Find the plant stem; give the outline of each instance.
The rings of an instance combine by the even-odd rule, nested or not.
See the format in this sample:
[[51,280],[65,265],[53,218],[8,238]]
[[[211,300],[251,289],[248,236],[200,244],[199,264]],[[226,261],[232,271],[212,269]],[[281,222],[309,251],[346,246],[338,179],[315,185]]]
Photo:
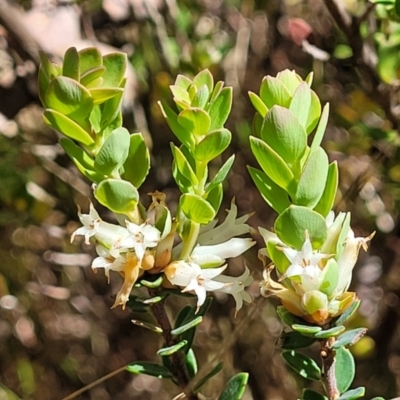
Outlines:
[[330,338],[321,342],[321,352],[320,352],[322,363],[323,369],[322,367],[323,374],[322,379],[325,389],[326,393],[328,396],[329,400],[334,400],[340,397],[340,393],[337,387],[336,377],[335,372],[335,351],[331,348],[332,342],[336,339]]
[[[171,364],[170,369],[177,383],[182,390],[185,391],[189,385],[190,381],[190,377],[187,370],[185,362],[185,356],[183,351],[177,351],[170,356],[170,362]],[[163,332],[162,334],[167,347],[173,346],[179,342],[171,335],[172,328],[168,317],[165,310],[165,300],[164,300],[152,305],[152,312],[157,321],[158,325],[162,328]],[[190,392],[186,394],[188,400],[198,400],[197,394],[190,391]],[[149,289],[149,293],[151,297],[157,296],[157,289]]]
[[185,260],[190,256],[198,238],[199,233],[200,229],[200,224],[195,222],[191,221],[190,230],[188,236],[184,242],[182,251],[180,257],[181,260]]

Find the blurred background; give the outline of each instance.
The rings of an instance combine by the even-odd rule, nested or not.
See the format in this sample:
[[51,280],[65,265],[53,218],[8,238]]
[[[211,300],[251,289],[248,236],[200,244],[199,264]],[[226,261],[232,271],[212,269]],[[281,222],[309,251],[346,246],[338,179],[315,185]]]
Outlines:
[[[0,399],[60,399],[135,360],[153,361],[161,338],[132,324],[133,312],[109,309],[120,286],[120,276],[113,275],[110,286],[102,273],[93,273],[90,267],[94,254],[93,248],[78,240],[70,245],[70,235],[78,226],[77,203],[86,211],[92,195],[89,183],[77,172],[58,144],[58,134],[44,125],[36,84],[39,49],[59,60],[68,47],[98,46],[103,52],[126,51],[130,62],[128,87],[124,103],[124,123],[131,132],[142,131],[152,152],[152,170],[141,190],[143,204],[151,203],[146,193],[157,190],[166,192],[168,205],[174,210],[179,195],[172,177],[169,144],[174,138],[162,117],[157,100],[170,101],[169,87],[178,73],[193,75],[205,67],[234,89],[233,110],[227,125],[233,134],[233,144],[215,164],[213,174],[233,152],[237,158],[228,180],[221,220],[235,195],[240,215],[255,212],[249,224],[270,229],[276,216],[260,197],[247,172],[246,165],[255,165],[248,143],[254,113],[246,92],[258,92],[262,77],[290,68],[304,78],[314,70],[314,88],[323,103],[331,103],[331,116],[324,143],[331,160],[338,160],[341,181],[335,209],[350,211],[356,237],[377,232],[368,254],[363,253],[356,267],[352,287],[362,299],[361,308],[349,325],[368,327],[369,333],[352,349],[358,366],[354,386],[367,386],[367,399],[379,395],[390,398],[400,395],[400,232],[398,208],[400,201],[399,101],[398,92],[400,25],[366,1],[278,0],[64,0],[0,1]],[[214,400],[228,379],[239,370],[251,373],[244,400],[290,400],[298,397],[305,381],[297,381],[286,368],[274,344],[283,329],[274,311],[277,301],[260,298],[256,281],[249,289],[255,304],[246,305],[234,319],[234,299],[218,296],[197,333],[195,344],[201,366],[223,360],[225,368],[206,385],[203,395]],[[136,399],[172,399],[179,391],[163,381],[122,371],[75,398],[103,400]],[[261,278],[262,268],[256,253],[263,243],[257,236],[258,245],[246,254],[246,263],[257,281]],[[355,29],[340,30],[331,15],[335,8]],[[230,274],[239,275],[244,268],[243,259],[230,262]],[[182,300],[169,300],[170,314],[183,305]],[[318,358],[318,348],[311,348],[309,353]],[[98,208],[104,220],[108,218],[104,209]]]

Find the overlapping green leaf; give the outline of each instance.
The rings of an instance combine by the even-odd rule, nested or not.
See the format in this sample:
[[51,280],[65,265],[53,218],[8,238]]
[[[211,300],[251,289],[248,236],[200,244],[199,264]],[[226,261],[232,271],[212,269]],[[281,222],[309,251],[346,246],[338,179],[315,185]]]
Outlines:
[[193,154],[196,159],[202,162],[208,162],[215,158],[219,155],[229,146],[231,139],[231,134],[229,130],[223,128],[208,133],[196,146]]
[[282,356],[291,368],[295,370],[298,374],[307,379],[318,381],[322,380],[321,379],[321,371],[317,364],[313,359],[293,350],[288,351],[283,351]]
[[180,198],[180,208],[187,218],[192,221],[202,224],[206,224],[210,222],[215,216],[215,211],[211,204],[205,200],[201,197],[195,194],[185,193]]

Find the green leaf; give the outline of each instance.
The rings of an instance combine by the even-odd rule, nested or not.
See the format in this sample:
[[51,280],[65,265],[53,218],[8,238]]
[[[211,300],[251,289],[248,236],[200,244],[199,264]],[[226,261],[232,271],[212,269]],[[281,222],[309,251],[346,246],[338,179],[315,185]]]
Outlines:
[[301,325],[311,326],[311,324],[306,325],[308,324],[303,319],[290,313],[284,306],[278,306],[276,312],[277,310],[277,314],[282,321],[283,322],[287,325],[291,327],[296,324],[300,326]]
[[226,385],[218,400],[240,400],[242,397],[245,391],[249,376],[249,374],[243,372],[237,374],[230,379]]
[[174,99],[175,102],[184,103],[185,105],[184,109],[189,108],[186,106],[191,105],[191,101],[188,93],[187,90],[178,85],[170,85],[170,89],[173,95]]
[[267,114],[261,129],[261,138],[287,163],[293,163],[301,159],[305,152],[307,147],[307,136],[306,132],[295,115],[289,110],[280,106],[273,106]]
[[291,203],[285,190],[280,187],[274,182],[262,171],[258,169],[248,166],[248,170],[256,186],[264,200],[271,207],[279,214],[283,212]]
[[192,84],[192,80],[185,76],[181,74],[178,74],[175,81],[175,85],[180,87],[185,90],[187,90],[190,86]]
[[196,146],[194,152],[194,157],[198,160],[202,162],[208,162],[215,158],[219,155],[228,147],[231,140],[231,132],[223,127],[222,129],[213,131],[208,133]]
[[139,200],[139,195],[137,189],[129,182],[117,179],[106,179],[98,184],[94,192],[95,197],[100,203],[114,212],[123,214],[131,212],[134,210]]
[[209,223],[215,216],[215,211],[211,205],[205,200],[201,197],[195,194],[184,193],[180,198],[180,208],[187,218],[192,221],[196,223],[205,224]]
[[86,87],[90,86],[90,85],[102,76],[106,69],[102,66],[98,66],[90,69],[80,76],[80,83]]
[[203,318],[202,316],[197,316],[192,320],[184,324],[179,326],[180,327],[175,328],[171,331],[171,335],[178,336],[176,335],[180,335],[188,330],[193,328],[200,324],[202,322]]
[[128,156],[130,140],[130,133],[124,128],[118,128],[111,133],[105,141],[95,159],[94,166],[97,171],[105,175],[111,174],[114,170],[118,170],[125,162]]
[[149,362],[139,361],[127,365],[126,370],[134,374],[144,374],[156,377],[160,379],[163,378],[172,379],[173,377],[172,373],[165,367],[161,365]]
[[213,75],[211,73],[208,69],[205,69],[201,71],[193,78],[192,85],[194,86],[199,90],[204,84],[207,88],[209,93],[211,93],[213,89],[214,85]]
[[6,386],[0,383],[0,399],[7,400],[23,400],[18,396]]
[[72,79],[64,76],[55,77],[50,83],[46,95],[46,103],[47,107],[63,114],[75,120],[80,120],[88,117],[93,107],[93,101],[90,93],[84,86]]
[[44,112],[44,118],[46,123],[51,126],[58,131],[62,133],[66,136],[71,138],[88,146],[92,145],[94,142],[93,138],[77,123],[68,117],[59,112],[54,110],[46,109]]
[[222,129],[230,113],[232,105],[232,87],[226,87],[221,90],[216,98],[212,102],[208,111],[210,117],[211,123],[209,129],[210,130]]
[[365,389],[364,387],[360,387],[346,392],[341,395],[337,400],[353,400],[358,399],[364,397],[365,393]]
[[198,392],[203,385],[210,379],[215,375],[222,370],[223,366],[223,362],[220,362],[204,377],[197,382],[193,389],[193,392]]
[[171,149],[174,159],[176,165],[180,173],[187,179],[188,179],[192,186],[196,186],[199,182],[198,179],[189,162],[186,158],[182,151],[172,143],[171,144]]
[[315,336],[314,335],[322,330],[322,328],[318,326],[313,326],[301,324],[294,324],[291,326],[294,331],[304,334],[309,335]]
[[327,177],[326,180],[326,184],[322,195],[318,203],[313,210],[320,214],[324,217],[326,217],[332,209],[335,200],[338,184],[338,168],[337,163],[335,160],[333,163],[329,164]]
[[148,274],[150,275],[145,278],[147,279],[140,279],[139,283],[144,286],[150,288],[156,288],[160,287],[163,282],[163,275]]
[[259,96],[254,93],[250,91],[248,94],[251,102],[253,106],[256,110],[261,116],[264,119],[269,109],[268,108],[264,103]]
[[327,261],[327,263],[321,273],[319,278],[320,284],[318,290],[324,293],[329,297],[333,294],[338,284],[339,280],[339,268],[337,263],[335,259],[332,258]]
[[305,336],[300,333],[295,331],[289,332],[283,332],[276,342],[275,345],[278,349],[293,350],[299,349],[307,347],[311,345],[315,342],[315,338]]
[[325,219],[319,214],[305,207],[301,206],[292,205],[284,211],[277,219],[274,226],[275,231],[280,240],[296,249],[300,250],[305,240],[305,231],[307,230],[314,250],[317,250],[321,247],[325,240],[327,235],[327,229]]
[[101,121],[100,123],[102,131],[111,124],[117,117],[121,115],[121,108],[123,100],[123,90],[111,98],[107,100],[101,105],[102,109]]
[[329,103],[328,103],[324,106],[321,117],[319,121],[318,126],[311,145],[310,148],[310,155],[315,151],[318,149],[321,144],[327,126],[329,115]]
[[319,339],[324,339],[337,336],[345,330],[345,327],[343,326],[338,326],[325,330],[323,330],[315,334],[315,337]]
[[278,105],[287,108],[289,107],[291,99],[291,95],[285,85],[282,81],[272,76],[268,76],[263,79],[260,89],[260,97],[269,110],[271,108],[275,105]]
[[311,91],[311,104],[306,125],[306,130],[307,134],[310,134],[314,129],[317,125],[319,119],[321,115],[321,104],[319,98],[314,91]]
[[180,112],[177,118],[179,125],[189,132],[194,135],[200,135],[198,136],[205,135],[209,131],[211,123],[210,116],[203,110],[199,108],[189,108]]
[[79,63],[79,56],[77,51],[75,47],[70,47],[66,52],[64,56],[63,65],[62,75],[78,81],[80,80]]
[[103,87],[101,88],[93,88],[89,89],[90,95],[92,96],[94,104],[99,104],[103,103],[108,100],[123,93],[123,89],[118,87],[112,87],[114,88],[107,87]]
[[283,83],[290,94],[291,98],[294,95],[295,91],[300,84],[302,83],[302,79],[301,78],[294,70],[289,70],[287,69],[282,71],[277,74],[277,79],[278,79]]
[[130,134],[129,151],[126,160],[124,164],[124,173],[122,174],[122,178],[130,182],[138,189],[144,181],[149,171],[150,167],[150,157],[148,149],[141,133],[136,133],[131,135]]
[[367,332],[367,328],[358,328],[346,332],[339,336],[336,341],[333,345],[332,348],[334,349],[338,349],[345,346],[351,346],[358,342],[366,333]]
[[303,391],[302,398],[301,400],[327,400],[329,399],[325,396],[312,390],[308,389],[304,389]]
[[334,367],[337,387],[340,393],[345,392],[350,386],[354,378],[355,374],[355,364],[354,359],[351,353],[348,349],[340,348],[336,350]]
[[147,313],[149,310],[150,305],[146,304],[139,300],[138,296],[130,295],[128,300],[127,305],[132,312],[139,313]]
[[106,69],[103,75],[103,87],[111,87],[109,88],[119,87],[125,75],[127,66],[127,54],[120,52],[115,52],[107,54],[103,58],[103,64]]
[[273,181],[279,186],[284,189],[290,194],[294,192],[294,185],[295,185],[293,173],[281,156],[276,153],[272,148],[261,140],[255,137],[250,137],[250,141],[252,152],[263,170],[270,178]]
[[104,177],[100,174],[95,171],[94,166],[94,159],[80,147],[76,145],[73,141],[67,138],[60,138],[60,144],[64,150],[72,160],[80,172],[90,180],[96,183],[101,181]]
[[102,57],[100,51],[95,47],[90,47],[79,51],[78,53],[80,62],[79,64],[80,68],[80,74],[81,76],[89,70],[93,68],[98,67],[103,65]]
[[198,371],[198,367],[196,357],[194,351],[190,348],[187,353],[185,357],[185,363],[190,377],[192,378],[196,375]]
[[206,106],[210,94],[206,85],[202,85],[198,90],[191,103],[192,108],[193,107],[198,107],[202,109]]
[[290,103],[289,109],[297,118],[299,122],[303,127],[305,131],[307,127],[308,120],[311,104],[311,90],[306,82],[302,82],[297,88]]
[[178,117],[176,113],[167,105],[160,102],[158,102],[164,117],[167,121],[170,128],[175,135],[181,142],[183,144],[190,149],[194,146],[194,140],[190,132],[186,131],[178,122]]
[[214,186],[211,190],[207,190],[203,197],[208,203],[212,206],[216,214],[219,210],[223,197],[223,189],[222,184],[217,185],[219,186]]
[[307,379],[318,381],[322,380],[321,379],[321,371],[316,362],[312,359],[300,353],[293,350],[288,351],[283,351],[282,356],[292,369],[296,371],[298,374]]
[[216,187],[220,185],[224,181],[230,170],[233,164],[236,155],[232,155],[223,165],[218,171],[212,180],[206,187],[206,193],[209,192]]
[[252,129],[254,133],[254,134],[257,138],[261,138],[261,128],[264,120],[261,116],[260,114],[256,113],[254,116],[252,123]]
[[313,208],[317,205],[323,194],[326,185],[329,165],[328,156],[320,146],[316,151],[311,154],[305,165],[299,180],[294,201],[295,204]]
[[358,300],[354,300],[352,304],[335,320],[335,325],[340,325],[342,324],[350,318],[355,312],[358,308],[361,302],[361,300],[357,299]]
[[180,350],[187,344],[187,340],[183,340],[178,343],[171,346],[160,349],[157,352],[158,355],[163,356],[170,356]]

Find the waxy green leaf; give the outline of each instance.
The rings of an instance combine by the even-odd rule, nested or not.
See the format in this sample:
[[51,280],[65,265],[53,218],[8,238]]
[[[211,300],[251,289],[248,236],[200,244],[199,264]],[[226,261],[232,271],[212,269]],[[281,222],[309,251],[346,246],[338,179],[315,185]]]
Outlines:
[[313,208],[317,205],[323,194],[326,185],[329,165],[328,156],[320,146],[316,151],[311,154],[305,165],[299,180],[294,200],[295,204]]
[[75,47],[71,47],[66,51],[64,55],[62,75],[78,81],[80,80],[79,61],[79,56],[77,51]]
[[215,175],[213,179],[211,181],[206,187],[206,193],[210,191],[221,184],[222,184],[229,172],[233,164],[236,155],[232,155],[222,166]]
[[96,170],[104,175],[110,175],[114,170],[118,170],[124,163],[128,156],[130,141],[130,133],[124,128],[118,128],[111,133],[105,141],[95,159],[94,166]]
[[314,91],[311,91],[311,104],[310,108],[306,125],[306,130],[307,134],[309,134],[314,130],[318,123],[318,121],[321,115],[321,104],[319,98]]
[[300,123],[297,117],[289,110],[280,106],[273,106],[267,114],[261,129],[261,138],[287,163],[292,163],[301,159],[305,152],[307,145],[307,135],[305,130]]
[[139,195],[137,189],[129,182],[117,179],[107,179],[100,182],[97,186],[94,192],[95,198],[104,206],[114,212],[123,214],[132,212],[135,208],[139,200]]
[[108,87],[112,88],[115,87],[119,87],[125,76],[127,65],[127,56],[125,53],[117,52],[107,54],[103,58],[103,65],[106,69],[102,76],[103,80],[103,87]]
[[322,380],[321,379],[321,371],[316,362],[310,358],[300,353],[293,350],[288,351],[283,351],[282,356],[292,369],[296,371],[298,374],[307,379],[318,381]]
[[300,333],[307,335],[314,336],[314,335],[322,330],[322,328],[318,326],[312,326],[301,324],[293,324],[292,327],[293,330]]
[[217,185],[219,186],[214,186],[211,190],[207,190],[203,196],[203,198],[207,200],[208,203],[212,206],[215,211],[215,213],[217,213],[221,205],[221,204],[223,197],[223,189],[222,184]]
[[160,349],[157,352],[158,355],[163,356],[170,356],[180,350],[187,344],[187,340],[183,340],[178,343],[171,346]]
[[129,151],[126,160],[124,164],[124,171],[122,175],[122,178],[130,182],[138,189],[144,181],[149,171],[150,167],[150,158],[149,151],[146,145],[141,133],[136,133],[131,135],[130,136]]
[[105,67],[101,66],[99,66],[90,69],[80,76],[80,83],[86,87],[92,87],[95,81],[97,83],[99,78],[102,76],[105,71]]
[[172,143],[171,144],[171,150],[174,158],[175,164],[180,173],[187,179],[188,179],[192,186],[196,186],[199,182],[198,179],[189,162],[186,158],[182,151]]
[[292,350],[300,349],[307,347],[311,345],[315,342],[315,338],[304,336],[299,332],[293,331],[288,332],[283,332],[276,342],[275,347],[279,349]]
[[93,88],[89,89],[90,95],[92,96],[94,104],[101,104],[110,99],[123,93],[123,89],[118,87],[103,87],[101,88]]
[[202,316],[198,316],[192,320],[178,327],[173,329],[171,332],[172,335],[176,336],[180,335],[188,330],[193,328],[200,324],[203,320],[203,318]]
[[303,127],[306,132],[308,122],[308,117],[310,112],[311,102],[311,90],[306,82],[302,82],[297,88],[291,100],[290,104],[289,109],[297,118],[299,122]]
[[313,139],[311,146],[310,155],[315,151],[318,149],[321,144],[327,126],[329,115],[329,103],[326,103],[326,104],[323,109],[321,117],[319,121],[318,126]]
[[243,372],[237,374],[230,379],[226,385],[218,400],[240,400],[244,394],[249,376],[249,374]]
[[336,326],[326,330],[323,330],[315,334],[315,338],[321,339],[325,339],[336,336],[343,332],[346,328],[343,326]]
[[188,108],[188,109],[181,111],[178,116],[177,120],[180,126],[189,132],[194,135],[199,135],[197,136],[205,135],[209,131],[211,123],[210,116],[203,110],[199,108]]
[[275,231],[280,240],[298,250],[301,249],[305,240],[305,231],[308,231],[309,236],[314,250],[318,250],[325,241],[327,234],[327,229],[325,219],[319,214],[306,207],[300,206],[292,205],[284,211],[277,219],[274,226]]
[[198,90],[196,94],[192,100],[191,105],[193,107],[197,107],[203,109],[206,105],[208,101],[210,94],[210,93],[206,85],[202,85]]
[[260,139],[254,137],[250,137],[250,142],[252,151],[258,162],[263,170],[277,185],[286,190],[289,194],[293,194],[295,185],[293,172],[291,170],[280,155],[279,155],[269,146]]
[[58,131],[62,133],[66,136],[71,138],[88,146],[92,145],[94,142],[94,140],[87,131],[86,131],[77,123],[68,117],[63,114],[59,112],[54,110],[46,109],[44,112],[44,118],[46,123],[51,126]]
[[293,70],[291,70],[285,69],[277,74],[277,79],[279,80],[283,83],[290,94],[291,98],[293,96],[297,88],[302,82],[302,80],[300,76]]
[[102,56],[99,50],[95,47],[90,47],[81,50],[78,52],[79,58],[80,74],[81,76],[87,72],[89,70],[96,67],[102,66],[103,64]]
[[366,333],[367,332],[367,328],[357,328],[352,330],[351,330],[344,333],[338,337],[336,342],[333,344],[332,348],[337,349],[338,349],[345,346],[351,346],[358,342]]
[[196,145],[193,156],[199,161],[204,162],[208,162],[215,158],[219,155],[229,146],[231,139],[231,132],[224,128],[218,130],[210,132]]
[[335,160],[333,163],[329,164],[327,177],[326,180],[326,184],[322,195],[317,205],[315,206],[314,211],[318,212],[324,217],[326,217],[332,209],[334,204],[335,199],[338,185],[338,168],[337,163]]
[[301,400],[327,400],[329,399],[325,396],[321,394],[309,389],[304,389],[303,392]]
[[[363,398],[365,394],[365,389],[364,387],[360,387],[352,390],[350,390],[342,394],[337,400],[355,400],[361,398]],[[382,398],[377,398],[374,400],[385,400]]]
[[196,223],[205,224],[209,223],[215,216],[215,211],[211,204],[198,195],[194,194],[184,193],[180,198],[180,208],[187,218],[192,221]]
[[354,359],[351,353],[348,349],[342,348],[337,348],[335,356],[335,362],[334,367],[337,387],[340,393],[345,392],[350,386],[353,381],[355,374],[355,364]]
[[249,97],[251,102],[253,106],[256,110],[261,116],[264,119],[269,109],[268,108],[264,103],[259,96],[252,92],[248,92]]
[[211,93],[213,89],[214,85],[213,75],[211,73],[208,69],[205,69],[201,71],[193,78],[192,85],[196,87],[198,91],[204,84],[207,88],[209,93]]
[[144,374],[156,377],[160,379],[165,378],[170,379],[174,378],[173,377],[172,373],[165,367],[161,365],[149,362],[144,362],[138,361],[127,365],[126,370],[134,374]]
[[335,325],[339,325],[344,323],[346,321],[355,313],[359,306],[361,302],[359,299],[357,299],[353,301],[353,302],[335,321]]
[[327,263],[322,271],[319,279],[321,283],[318,290],[324,293],[329,297],[333,294],[338,284],[339,280],[339,268],[336,260],[332,258],[327,261]]
[[284,83],[280,80],[276,78],[271,76],[266,76],[263,80],[260,87],[260,97],[269,110],[271,108],[275,105],[281,106],[287,108],[290,106],[291,96]]
[[216,98],[211,102],[210,106],[207,111],[210,118],[211,123],[209,129],[210,131],[219,129],[223,128],[224,125],[230,113],[232,105],[232,99],[233,93],[231,87],[226,87],[221,90]]
[[185,109],[192,104],[188,93],[187,90],[178,85],[172,85],[171,84],[170,89],[174,97],[174,101],[177,102],[183,103],[186,105],[184,106],[182,105],[184,110]]

